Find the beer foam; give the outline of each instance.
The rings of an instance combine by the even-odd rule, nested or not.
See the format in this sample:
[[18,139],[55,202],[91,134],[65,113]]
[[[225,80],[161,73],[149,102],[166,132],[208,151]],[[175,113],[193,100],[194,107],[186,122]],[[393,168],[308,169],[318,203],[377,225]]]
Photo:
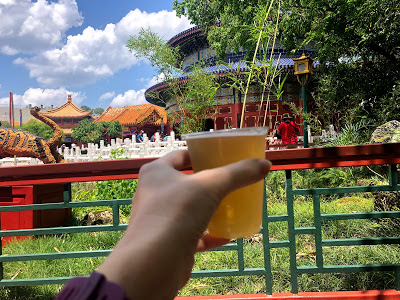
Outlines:
[[210,131],[198,132],[194,133],[182,134],[182,139],[185,140],[191,139],[208,138],[226,137],[245,136],[254,136],[267,135],[269,128],[268,126],[264,127],[249,127],[237,129],[227,129]]

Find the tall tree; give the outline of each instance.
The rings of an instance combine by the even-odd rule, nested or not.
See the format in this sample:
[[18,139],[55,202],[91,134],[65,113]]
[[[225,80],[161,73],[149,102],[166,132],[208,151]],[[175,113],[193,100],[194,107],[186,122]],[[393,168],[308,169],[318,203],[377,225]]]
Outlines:
[[[322,121],[336,119],[335,115],[340,111],[341,119],[336,125],[340,126],[347,122],[353,122],[361,118],[368,118],[372,125],[386,120],[390,115],[381,115],[383,110],[395,111],[395,103],[385,100],[396,94],[400,80],[400,14],[400,2],[393,0],[282,0],[280,31],[280,41],[289,53],[295,54],[298,49],[306,44],[315,47],[317,52],[315,58],[319,63],[320,73],[316,76],[318,89],[313,93],[320,115],[330,115],[328,119],[322,117]],[[174,0],[173,6],[179,16],[186,15],[196,24],[203,26],[214,49],[221,55],[229,49],[236,49],[243,45],[248,51],[252,47],[248,38],[250,34],[248,30],[242,30],[256,23],[256,11],[269,4],[269,0],[216,0],[212,1],[202,0]],[[390,114],[391,118],[399,118],[400,114]],[[220,26],[214,26],[218,21]]]
[[81,108],[82,109],[86,111],[90,111],[91,109],[91,108],[85,105],[82,105]]
[[128,49],[138,58],[146,58],[157,69],[159,77],[162,77],[168,88],[160,93],[154,93],[150,96],[165,102],[172,101],[177,104],[177,110],[172,112],[168,110],[168,116],[172,123],[180,123],[181,125],[178,129],[180,134],[184,133],[201,131],[205,129],[205,123],[207,118],[213,118],[215,111],[213,106],[214,100],[214,95],[218,88],[218,84],[214,75],[205,72],[200,64],[195,64],[190,72],[185,75],[185,83],[182,83],[179,78],[182,74],[180,67],[182,62],[179,50],[179,47],[170,47],[167,42],[150,29],[141,29],[138,35],[130,38],[127,44]]
[[93,112],[95,115],[101,115],[104,111],[104,109],[99,107],[97,108],[95,108]]
[[[49,126],[40,121],[33,119],[32,119],[27,122],[23,124],[22,125],[22,130],[26,131],[33,134],[34,135],[41,137],[47,140],[52,139],[50,138],[54,137],[54,133],[53,129]],[[61,139],[64,140],[64,137]]]
[[106,122],[94,123],[87,119],[83,119],[77,127],[73,128],[72,137],[75,140],[84,143],[97,143],[103,139],[107,140],[107,137],[120,137],[122,134],[122,125],[118,121],[110,122]]

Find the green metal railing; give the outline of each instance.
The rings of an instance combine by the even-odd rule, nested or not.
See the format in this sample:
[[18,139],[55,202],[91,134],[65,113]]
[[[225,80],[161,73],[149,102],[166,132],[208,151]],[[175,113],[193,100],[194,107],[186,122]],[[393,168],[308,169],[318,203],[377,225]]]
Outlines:
[[[263,221],[261,230],[263,247],[264,265],[258,268],[245,268],[244,245],[243,238],[213,251],[236,251],[237,257],[237,268],[233,269],[209,270],[192,271],[192,278],[207,277],[236,276],[260,275],[265,276],[266,294],[273,294],[273,280],[271,264],[271,250],[279,248],[289,249],[291,291],[298,294],[298,276],[302,274],[315,273],[333,273],[383,271],[393,271],[396,275],[396,289],[400,291],[400,264],[346,265],[324,265],[324,247],[371,245],[400,244],[400,237],[387,237],[335,239],[323,240],[322,235],[322,225],[327,222],[337,220],[373,219],[382,218],[388,218],[392,219],[400,217],[400,211],[359,213],[323,214],[321,210],[320,195],[343,194],[385,191],[399,191],[400,187],[396,165],[391,165],[389,169],[389,185],[301,189],[294,189],[292,183],[292,170],[285,170],[287,213],[283,215],[269,215],[265,198],[263,212]],[[77,226],[50,228],[24,229],[9,231],[0,231],[0,237],[32,235],[61,234],[125,230],[127,226],[119,222],[119,209],[121,205],[131,204],[131,199],[104,200],[85,202],[71,202],[70,188],[64,191],[64,202],[51,204],[38,204],[0,207],[0,212],[57,209],[65,209],[69,208],[107,206],[111,207],[113,214],[113,225]],[[3,264],[20,261],[98,257],[107,256],[111,250],[99,250],[97,251],[84,251],[14,255],[0,255],[0,286],[21,286],[65,283],[70,277],[34,278],[30,279],[3,279]],[[296,196],[303,196],[305,195],[312,197],[313,205],[314,226],[308,227],[295,227],[295,219],[294,200]],[[315,266],[297,266],[296,235],[313,235],[315,239]],[[269,225],[276,222],[286,222],[288,229],[288,240],[270,240]]]

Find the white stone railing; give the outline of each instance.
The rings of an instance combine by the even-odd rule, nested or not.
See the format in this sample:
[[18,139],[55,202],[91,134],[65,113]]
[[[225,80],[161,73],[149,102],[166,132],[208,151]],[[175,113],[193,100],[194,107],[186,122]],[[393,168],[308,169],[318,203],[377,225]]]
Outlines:
[[[136,143],[136,138],[134,135],[132,139],[127,138],[123,140],[119,138],[111,140],[111,144],[106,146],[104,141],[100,141],[100,145],[90,143],[85,147],[80,147],[74,144],[69,148],[67,147],[63,149],[61,148],[58,149],[59,153],[62,154],[67,162],[75,162],[101,160],[107,160],[119,158],[137,158],[160,157],[174,150],[188,149],[185,141],[176,140],[173,132],[171,132],[171,136],[168,136],[166,141],[160,141],[158,133],[156,133],[156,141],[151,143],[145,133],[144,136],[143,143]],[[34,158],[21,157],[13,158],[13,157],[0,159],[0,166],[31,165],[42,164],[41,160]]]

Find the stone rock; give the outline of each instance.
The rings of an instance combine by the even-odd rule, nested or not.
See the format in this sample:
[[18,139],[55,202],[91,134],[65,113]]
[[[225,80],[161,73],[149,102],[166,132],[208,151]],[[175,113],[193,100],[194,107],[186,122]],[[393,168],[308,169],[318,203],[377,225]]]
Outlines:
[[[400,205],[400,191],[381,191],[373,194],[374,200],[374,211],[399,211]],[[377,222],[382,224],[390,230],[393,230],[393,226],[400,227],[400,222],[399,218],[392,218],[390,219],[377,219]]]
[[86,215],[83,220],[83,223],[88,226],[93,225],[105,225],[112,224],[113,222],[113,214],[111,210],[100,210],[102,211],[97,211],[91,212]]
[[396,191],[381,191],[373,194],[374,200],[374,211],[398,211],[400,207],[400,192]]
[[396,120],[392,120],[380,126],[378,126],[371,136],[370,142],[373,143],[389,143],[400,142],[400,122]]

